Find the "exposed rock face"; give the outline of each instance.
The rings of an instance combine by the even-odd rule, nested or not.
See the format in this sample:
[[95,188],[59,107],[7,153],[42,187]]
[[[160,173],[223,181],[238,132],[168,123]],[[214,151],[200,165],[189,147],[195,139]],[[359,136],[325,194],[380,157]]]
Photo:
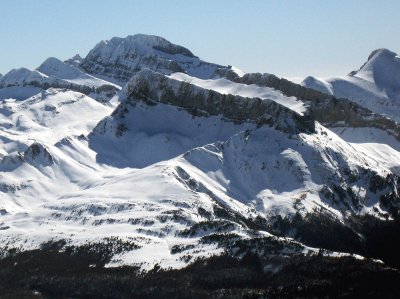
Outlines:
[[54,160],[52,156],[44,145],[43,145],[39,143],[35,142],[32,144],[25,150],[24,155],[25,160],[26,160],[30,162],[35,162],[44,166],[54,164]]
[[339,99],[331,95],[325,94],[313,89],[304,87],[300,85],[287,80],[283,78],[279,78],[270,74],[250,73],[240,77],[236,77],[233,81],[246,84],[255,84],[261,86],[271,87],[281,91],[288,96],[294,96],[308,104],[314,116],[315,120],[328,127],[372,127],[381,129],[386,131],[400,141],[400,126],[394,121],[382,115],[374,113],[368,109],[361,106],[347,99]]
[[200,115],[222,115],[228,120],[239,123],[248,122],[256,123],[258,125],[268,125],[289,133],[310,132],[314,132],[315,128],[314,120],[310,113],[303,116],[271,100],[262,100],[258,98],[247,98],[238,96],[221,94],[211,90],[206,90],[188,83],[168,78],[162,75],[149,70],[145,70],[137,74],[127,85],[125,89],[127,100],[131,102],[140,101],[146,101],[149,105],[159,103],[169,104],[186,109],[195,116]]
[[233,72],[230,68],[202,61],[187,49],[181,46],[173,44],[163,38],[156,36],[139,34],[123,38],[115,37],[108,41],[103,41],[98,44],[89,53],[79,66],[89,73],[107,78],[119,83],[126,83],[134,75],[139,71],[146,68],[164,74],[170,74],[176,72],[183,72],[197,77],[206,79],[221,75],[228,76]]

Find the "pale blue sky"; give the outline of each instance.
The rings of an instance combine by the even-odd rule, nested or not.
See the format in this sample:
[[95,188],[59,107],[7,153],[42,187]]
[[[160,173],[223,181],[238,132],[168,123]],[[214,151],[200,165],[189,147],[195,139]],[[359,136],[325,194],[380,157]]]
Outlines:
[[141,33],[160,35],[173,42],[187,47],[196,55],[205,60],[226,65],[231,64],[249,72],[266,72],[288,77],[343,75],[361,66],[373,49],[384,47],[400,53],[400,0],[383,0],[379,1],[365,0],[300,0],[284,1],[250,0],[246,1],[224,0],[179,1],[145,0],[141,1],[105,0],[2,0],[0,7],[0,73],[5,73],[13,68],[24,66],[30,68],[35,68],[50,55],[64,60],[79,52],[83,57],[99,41],[113,37]]

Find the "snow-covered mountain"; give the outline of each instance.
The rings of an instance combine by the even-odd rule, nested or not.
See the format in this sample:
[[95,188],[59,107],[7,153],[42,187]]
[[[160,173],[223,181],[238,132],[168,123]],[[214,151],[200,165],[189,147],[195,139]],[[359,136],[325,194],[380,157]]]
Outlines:
[[[41,248],[50,243],[62,244],[59,250],[67,252],[88,249],[107,254],[104,262],[109,268],[124,265],[137,266],[143,270],[181,268],[198,260],[224,254],[241,259],[247,252],[257,255],[266,271],[280,271],[271,265],[271,259],[280,264],[290,256],[317,256],[323,247],[326,256],[349,256],[353,254],[381,259],[392,265],[399,265],[397,245],[389,246],[398,236],[400,170],[399,131],[395,122],[360,106],[280,79],[272,75],[242,74],[232,68],[202,61],[187,49],[155,36],[135,35],[99,43],[83,60],[78,55],[65,62],[51,57],[35,70],[19,69],[0,77],[0,253],[8,257],[12,252]],[[372,136],[370,140],[355,138],[359,131]],[[100,90],[112,91],[99,102]],[[386,231],[383,236],[378,233],[383,227]]]
[[119,84],[124,84],[136,73],[145,68],[151,69],[160,73],[168,75],[177,72],[182,72],[198,78],[207,79],[223,75],[238,75],[232,68],[202,61],[189,50],[181,46],[173,44],[161,37],[138,34],[124,38],[115,37],[108,41],[102,41],[93,48],[79,66],[89,73],[115,82]]
[[323,92],[323,93],[333,95],[338,98],[347,98],[369,109],[374,112],[385,115],[398,122],[400,121],[400,55],[386,49],[379,49],[372,52],[365,63],[357,71],[353,71],[347,75],[342,77],[323,79],[308,77],[301,82],[301,85]]

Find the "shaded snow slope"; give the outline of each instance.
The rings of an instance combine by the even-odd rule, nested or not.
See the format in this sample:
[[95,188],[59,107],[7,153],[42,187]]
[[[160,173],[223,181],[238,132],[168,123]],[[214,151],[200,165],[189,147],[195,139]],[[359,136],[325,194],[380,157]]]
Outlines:
[[[236,134],[224,141],[201,146],[170,160],[157,162],[143,169],[115,168],[96,162],[98,153],[88,148],[87,140],[80,138],[65,138],[53,146],[34,145],[20,155],[12,168],[1,162],[3,188],[1,209],[6,211],[1,220],[2,244],[12,247],[37,248],[43,241],[65,239],[71,246],[90,242],[103,242],[107,238],[119,238],[136,246],[116,255],[110,265],[130,264],[139,265],[144,269],[150,269],[157,263],[164,267],[182,267],[194,258],[223,253],[216,243],[205,243],[203,237],[219,232],[234,233],[243,238],[248,238],[253,234],[242,219],[253,219],[257,217],[292,216],[297,212],[304,214],[319,209],[326,209],[334,218],[342,219],[342,211],[373,212],[373,208],[383,212],[385,208],[379,202],[379,193],[368,191],[369,179],[375,175],[367,169],[370,165],[384,176],[389,172],[367,156],[358,154],[357,150],[321,126],[313,135],[303,134],[295,137],[268,127],[261,127]],[[126,154],[136,150],[114,141],[113,145]],[[337,193],[340,188],[353,190],[351,196],[343,198]],[[153,124],[153,134],[164,131],[164,123]],[[161,148],[153,145],[146,150],[156,155]],[[175,114],[175,118],[183,118],[188,112],[180,111]],[[347,186],[350,173],[358,178]],[[180,140],[175,135],[170,135],[173,143]],[[172,249],[178,247],[188,248],[180,252]],[[362,206],[354,205],[352,195]],[[259,235],[270,236],[267,232],[259,231]],[[224,216],[234,213],[236,219]],[[141,142],[146,143],[146,137],[142,136]],[[135,152],[139,157],[143,152]]]
[[[252,99],[229,95],[225,95],[198,87],[189,83],[167,78],[160,74],[146,70],[140,72],[127,84],[122,93],[123,101],[110,117],[104,119],[96,128],[90,138],[90,146],[98,153],[98,161],[120,167],[126,166],[142,168],[164,159],[169,159],[195,147],[218,141],[224,141],[236,133],[264,125],[273,126],[280,130],[289,132],[312,131],[314,127],[313,121],[269,99],[262,100],[257,98]],[[181,113],[182,108],[187,112]]]

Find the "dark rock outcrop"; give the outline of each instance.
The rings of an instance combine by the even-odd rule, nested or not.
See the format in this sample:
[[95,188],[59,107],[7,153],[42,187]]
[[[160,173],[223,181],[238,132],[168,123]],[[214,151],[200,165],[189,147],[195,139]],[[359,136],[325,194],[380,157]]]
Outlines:
[[25,160],[29,162],[32,162],[40,164],[44,166],[46,166],[54,164],[54,160],[52,156],[49,152],[46,147],[39,143],[35,142],[32,144],[25,150],[24,155]]

